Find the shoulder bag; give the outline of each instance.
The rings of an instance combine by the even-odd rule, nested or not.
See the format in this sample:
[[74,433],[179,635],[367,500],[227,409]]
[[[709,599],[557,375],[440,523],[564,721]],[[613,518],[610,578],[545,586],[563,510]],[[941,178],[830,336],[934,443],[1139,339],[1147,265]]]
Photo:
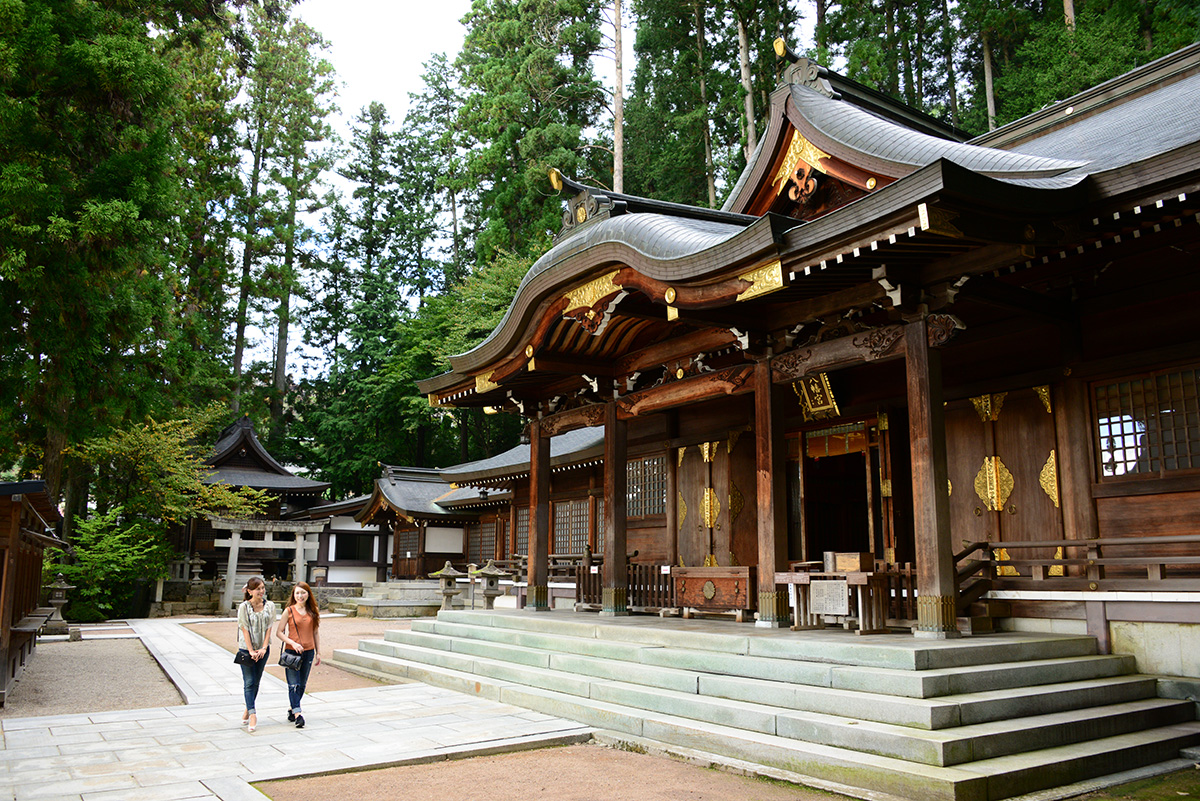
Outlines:
[[[288,648],[284,647],[281,652],[278,664],[288,669],[297,670],[301,670],[302,660],[302,653],[289,650]],[[290,633],[295,634],[294,628],[295,628],[293,609],[289,609],[289,615],[291,619],[291,624]]]

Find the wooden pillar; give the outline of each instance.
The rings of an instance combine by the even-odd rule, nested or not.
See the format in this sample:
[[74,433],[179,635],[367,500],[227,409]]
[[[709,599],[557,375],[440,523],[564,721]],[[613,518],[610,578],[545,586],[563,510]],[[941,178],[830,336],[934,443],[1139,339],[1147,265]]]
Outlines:
[[1053,398],[1056,430],[1057,466],[1064,534],[1067,539],[1093,539],[1099,536],[1097,512],[1091,490],[1092,476],[1092,463],[1089,445],[1093,435],[1089,421],[1088,402],[1085,383],[1069,377],[1054,387]]
[[626,560],[627,550],[627,422],[618,418],[616,403],[608,402],[605,408],[604,490],[606,499],[604,517],[607,534],[604,545],[603,583],[601,616],[622,616],[628,614],[628,569]]
[[940,351],[929,347],[925,317],[906,323],[904,329],[909,417],[918,590],[917,608],[918,620],[916,636],[942,639],[957,637],[955,570],[950,525],[947,460],[940,355]]
[[776,627],[787,625],[787,594],[779,591],[774,582],[775,573],[784,569],[787,559],[785,447],[783,438],[782,407],[773,379],[770,358],[756,362],[754,373],[758,561],[757,569],[758,587],[758,619],[756,625],[760,627]]
[[[669,447],[665,450],[665,519],[668,547],[666,557],[667,564],[671,566],[678,564],[678,539],[679,535],[678,508],[679,491],[678,486],[678,472],[679,466],[678,449]],[[676,412],[672,411],[666,414],[666,438],[668,442],[678,437],[678,418]]]
[[225,580],[225,585],[223,590],[221,612],[224,613],[233,608],[234,586],[236,582],[236,573],[240,544],[241,529],[231,529],[229,540],[229,550]]
[[534,419],[530,426],[530,523],[527,585],[528,593],[526,608],[535,611],[549,611],[548,563],[550,550],[550,437],[542,435],[540,420]]

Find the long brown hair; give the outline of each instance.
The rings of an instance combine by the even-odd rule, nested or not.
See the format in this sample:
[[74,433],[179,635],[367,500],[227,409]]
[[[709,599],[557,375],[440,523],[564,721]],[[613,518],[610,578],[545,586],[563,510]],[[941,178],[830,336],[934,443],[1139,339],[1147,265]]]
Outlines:
[[261,577],[256,575],[249,578],[243,588],[244,600],[249,601],[251,598],[250,589],[255,588],[261,585],[265,586],[265,581]]
[[308,597],[305,603],[306,609],[312,620],[314,630],[319,627],[319,611],[315,595],[312,589],[306,582],[300,581],[295,584],[289,594],[285,609],[292,607],[295,603],[294,591],[296,587],[300,587],[308,593]]

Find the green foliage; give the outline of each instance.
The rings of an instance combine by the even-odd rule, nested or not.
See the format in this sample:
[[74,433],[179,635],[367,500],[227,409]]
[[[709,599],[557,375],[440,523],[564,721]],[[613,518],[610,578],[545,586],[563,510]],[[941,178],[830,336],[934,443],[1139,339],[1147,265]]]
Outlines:
[[225,411],[217,404],[190,416],[161,421],[150,419],[89,440],[71,450],[73,456],[97,467],[96,500],[99,511],[78,524],[67,552],[51,551],[45,570],[49,574],[60,572],[75,586],[68,609],[72,619],[88,621],[135,613],[132,605],[139,587],[145,582],[165,576],[169,561],[178,557],[169,543],[168,530],[191,518],[206,515],[246,517],[261,513],[268,499],[264,492],[203,481],[210,468],[202,464],[197,443],[205,438]]
[[166,576],[169,562],[176,557],[167,541],[140,521],[127,519],[121,507],[116,507],[105,514],[98,514],[80,523],[69,555],[57,549],[48,550],[44,572],[49,579],[61,572],[66,581],[75,587],[69,593],[64,615],[67,619],[82,622],[94,622],[127,615],[132,612],[138,591],[149,581]]
[[235,489],[223,483],[204,483],[204,476],[211,469],[203,464],[199,443],[211,439],[206,433],[214,429],[214,421],[227,414],[218,403],[192,415],[161,421],[149,418],[143,423],[126,426],[89,440],[72,449],[72,454],[99,469],[94,493],[99,509],[122,508],[119,519],[123,524],[138,525],[142,531],[165,534],[168,527],[198,516],[213,514],[236,517],[247,517],[262,512],[267,496],[260,491],[246,488]]
[[457,62],[466,96],[457,122],[473,144],[467,163],[468,178],[479,186],[480,222],[475,246],[479,264],[486,264],[500,250],[529,254],[531,244],[561,226],[561,201],[548,191],[547,171],[553,166],[570,175],[578,172],[584,130],[595,124],[603,97],[593,73],[592,58],[600,50],[599,5],[585,0],[476,0],[464,21],[468,30]]
[[1019,118],[1130,70],[1138,64],[1142,43],[1136,18],[1113,13],[1104,16],[1088,11],[1078,16],[1076,30],[1070,31],[1060,20],[1040,21],[1031,25],[1030,36],[1015,52],[1019,66],[1006,74],[997,82],[997,94],[1005,100],[998,114],[1000,124]]

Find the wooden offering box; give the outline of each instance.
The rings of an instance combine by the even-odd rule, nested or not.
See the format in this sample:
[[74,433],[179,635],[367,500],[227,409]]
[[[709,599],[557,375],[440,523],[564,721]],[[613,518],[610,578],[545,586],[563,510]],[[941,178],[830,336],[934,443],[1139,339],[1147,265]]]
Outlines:
[[756,599],[755,568],[749,566],[719,567],[677,567],[672,569],[672,576],[675,586],[676,602],[683,610],[683,617],[690,617],[692,611],[705,612],[734,612],[740,623],[745,612],[754,610]]

